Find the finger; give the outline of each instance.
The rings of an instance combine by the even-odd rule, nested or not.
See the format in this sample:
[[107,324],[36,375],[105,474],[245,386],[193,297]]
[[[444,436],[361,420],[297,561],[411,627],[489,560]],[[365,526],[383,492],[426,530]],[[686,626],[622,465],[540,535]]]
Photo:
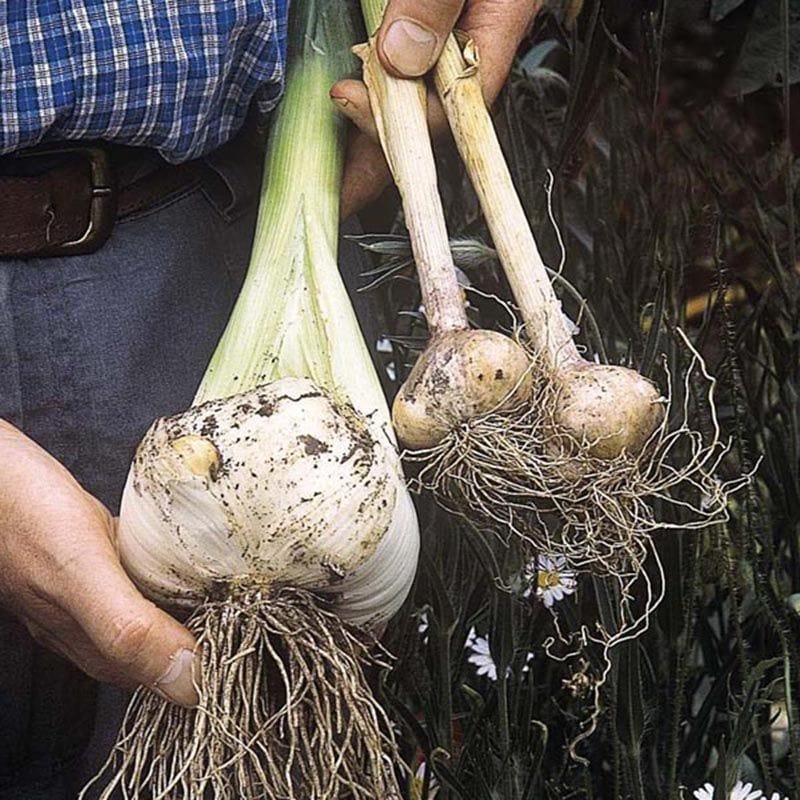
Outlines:
[[[379,142],[377,130],[370,105],[368,91],[364,83],[356,80],[345,80],[339,82],[332,87],[330,95],[339,110],[361,131],[369,138],[375,142]],[[436,139],[443,135],[448,129],[447,121],[442,107],[436,95],[428,91],[428,123],[432,139]]]
[[343,220],[356,213],[369,203],[377,199],[391,182],[391,175],[380,146],[364,133],[357,131],[350,139],[343,178],[341,196],[341,216]]
[[480,59],[480,77],[487,104],[491,105],[499,93],[508,75],[518,47],[529,31],[534,20],[542,5],[542,0],[484,0],[479,3],[470,4],[459,22],[459,27],[466,31],[477,45]]
[[82,671],[97,681],[114,684],[129,689],[138,685],[119,673],[114,666],[105,660],[88,637],[81,631],[76,622],[59,610],[54,609],[51,616],[47,621],[47,628],[41,626],[38,621],[27,619],[25,623],[29,633],[36,642],[47,649],[61,656],[75,665]]
[[[366,89],[360,84],[364,91],[355,88],[347,93],[348,104],[340,108],[359,128],[349,143],[343,178],[341,196],[341,218],[344,220],[378,198],[391,182],[392,177],[380,146],[377,142],[377,134],[366,94]],[[433,139],[441,135],[448,129],[444,112],[437,98],[429,94],[429,123]]]
[[370,106],[367,88],[363,82],[355,80],[344,80],[334,84],[330,92],[331,98],[339,110],[361,131],[373,141],[378,142],[378,135],[373,115]]
[[72,617],[104,661],[108,662],[110,672],[120,676],[117,682],[154,687],[179,705],[191,706],[197,703],[194,650],[196,643],[191,633],[171,617],[141,595],[122,569],[109,542],[93,544],[80,560],[80,570],[72,566],[65,567],[72,571],[65,582],[70,588],[69,594],[61,599],[60,605]]
[[452,31],[464,5],[464,0],[390,0],[377,35],[377,51],[384,68],[397,77],[413,78],[423,75],[435,64],[448,34]]

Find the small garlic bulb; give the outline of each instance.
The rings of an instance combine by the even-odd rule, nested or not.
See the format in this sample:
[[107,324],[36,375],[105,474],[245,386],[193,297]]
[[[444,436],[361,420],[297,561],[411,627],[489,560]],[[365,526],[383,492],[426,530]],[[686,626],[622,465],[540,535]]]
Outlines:
[[407,447],[414,449],[434,447],[452,430],[475,416],[519,403],[530,394],[530,361],[524,349],[511,338],[494,331],[463,329],[437,334],[430,341],[396,396],[392,409],[393,422],[400,441]]
[[561,368],[557,375],[559,390],[555,418],[562,431],[587,445],[589,454],[599,458],[614,459],[625,453],[631,456],[637,456],[662,422],[664,415],[663,399],[656,385],[635,371],[621,366],[594,364],[580,360]]
[[338,614],[345,620],[366,627],[379,628],[398,610],[414,581],[419,545],[416,512],[403,480],[397,455],[390,441],[378,441],[366,419],[306,378],[283,378],[244,394],[204,403],[175,416],[155,421],[139,446],[124,491],[119,528],[119,547],[124,567],[147,596],[167,606],[193,608],[220,586],[227,590],[289,584],[331,596]]

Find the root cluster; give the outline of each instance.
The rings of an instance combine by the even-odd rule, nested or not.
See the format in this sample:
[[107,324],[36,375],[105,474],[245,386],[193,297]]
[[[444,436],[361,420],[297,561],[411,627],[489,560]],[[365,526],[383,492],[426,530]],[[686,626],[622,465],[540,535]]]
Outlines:
[[[532,395],[524,404],[484,414],[458,426],[435,448],[405,453],[406,460],[419,464],[415,482],[418,488],[430,490],[447,510],[521,537],[537,551],[565,556],[572,569],[618,578],[623,590],[638,578],[655,530],[667,528],[699,529],[727,518],[727,496],[748,478],[722,483],[715,473],[729,448],[723,444],[713,408],[714,379],[710,377],[696,352],[685,376],[680,409],[674,407],[670,372],[664,419],[638,455],[623,453],[612,460],[591,455],[590,443],[577,441],[561,430],[555,418],[560,384],[533,359]],[[695,377],[704,381],[710,402],[712,429],[704,435],[689,426],[689,402]],[[676,523],[655,517],[658,504],[677,508]]]
[[124,798],[242,800],[317,800],[401,798],[395,774],[396,750],[390,722],[372,693],[364,671],[367,666],[387,667],[382,659],[371,654],[376,646],[373,639],[345,624],[315,596],[301,589],[283,587],[264,592],[251,590],[220,601],[209,601],[196,611],[186,625],[197,637],[202,666],[199,707],[187,709],[171,705],[145,688],[138,689],[131,702],[115,748],[97,780],[108,780],[101,798],[108,799],[117,788]]
[[[600,648],[596,670],[584,662],[578,676],[591,695],[591,713],[570,745],[571,757],[583,762],[576,748],[595,731],[602,711],[602,690],[612,670],[611,650],[647,630],[651,614],[664,597],[665,577],[654,534],[663,529],[692,530],[706,527],[728,519],[728,496],[750,480],[751,474],[724,481],[717,476],[730,445],[723,442],[714,405],[715,381],[686,337],[682,339],[693,355],[677,393],[665,363],[667,388],[663,421],[636,455],[624,452],[612,460],[592,455],[592,442],[574,440],[558,423],[559,376],[549,373],[531,353],[532,391],[526,402],[475,417],[453,429],[436,448],[405,453],[405,460],[417,463],[416,488],[430,490],[442,506],[496,532],[502,539],[517,535],[524,543],[524,550],[565,558],[567,569],[607,579],[612,596],[617,596],[612,623],[582,624],[579,629],[563,631],[555,614],[556,635],[545,641],[544,647],[549,656],[563,662],[582,658],[589,646]],[[710,415],[703,434],[690,426],[690,407],[698,392]]]

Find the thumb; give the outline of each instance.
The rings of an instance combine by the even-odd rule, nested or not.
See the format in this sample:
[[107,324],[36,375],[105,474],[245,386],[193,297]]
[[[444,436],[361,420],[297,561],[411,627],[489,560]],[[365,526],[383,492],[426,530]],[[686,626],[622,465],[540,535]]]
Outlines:
[[82,559],[85,588],[75,587],[68,611],[101,656],[124,681],[133,685],[147,685],[178,705],[192,706],[197,704],[198,698],[195,686],[199,677],[199,660],[195,656],[196,641],[190,632],[173,618],[141,595],[114,556],[103,549]]
[[419,77],[431,69],[437,60],[447,37],[452,31],[464,5],[464,0],[427,0],[423,4],[416,0],[390,0],[377,36],[377,51],[384,68],[396,77],[407,78]]

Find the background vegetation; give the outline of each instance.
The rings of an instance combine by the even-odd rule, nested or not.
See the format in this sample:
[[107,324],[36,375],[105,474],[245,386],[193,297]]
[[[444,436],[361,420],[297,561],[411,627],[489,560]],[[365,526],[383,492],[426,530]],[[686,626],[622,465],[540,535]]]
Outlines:
[[[398,663],[382,687],[404,729],[406,756],[416,764],[427,762],[427,778],[414,787],[415,796],[471,800],[542,798],[681,798],[709,780],[722,798],[740,777],[769,793],[800,797],[798,726],[800,681],[800,265],[797,258],[797,155],[800,144],[800,43],[800,4],[786,0],[717,0],[713,2],[573,2],[541,14],[497,108],[496,118],[515,178],[547,263],[556,268],[562,258],[555,227],[548,217],[548,170],[553,176],[552,213],[564,240],[562,299],[588,351],[612,362],[631,364],[663,383],[662,355],[675,374],[682,374],[691,356],[675,330],[685,329],[717,378],[716,409],[731,447],[722,467],[723,479],[756,469],[755,479],[731,501],[729,522],[699,533],[676,530],[658,534],[657,547],[666,572],[666,594],[643,636],[613,650],[607,680],[597,687],[605,665],[599,647],[576,637],[562,661],[545,652],[548,637],[613,622],[614,588],[599,579],[581,574],[577,592],[548,608],[525,589],[524,564],[529,556],[501,535],[448,516],[420,497],[426,527],[420,573],[414,593],[388,641]],[[482,324],[509,327],[508,313],[490,296],[509,297],[471,190],[451,146],[443,145],[439,158],[451,234],[461,238],[456,257],[471,286],[472,313]],[[390,375],[401,382],[426,333],[404,238],[377,235],[361,241],[384,255],[363,282],[379,294],[391,350],[383,353]],[[465,643],[471,628],[489,640],[497,680],[478,674]],[[694,424],[702,429],[712,420],[700,386],[689,385]],[[371,227],[383,235],[397,209],[389,197]],[[594,715],[597,730],[582,739]]]

